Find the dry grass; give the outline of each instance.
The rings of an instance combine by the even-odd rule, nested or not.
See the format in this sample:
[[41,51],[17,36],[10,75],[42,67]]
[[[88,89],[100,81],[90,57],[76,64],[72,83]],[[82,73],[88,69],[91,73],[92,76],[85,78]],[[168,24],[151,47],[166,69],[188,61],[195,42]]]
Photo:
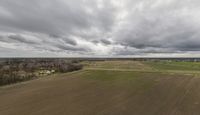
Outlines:
[[86,69],[88,68],[99,69],[119,69],[134,70],[152,70],[152,68],[146,64],[141,63],[143,62],[135,61],[97,61],[87,62],[88,61],[82,63],[84,64]]

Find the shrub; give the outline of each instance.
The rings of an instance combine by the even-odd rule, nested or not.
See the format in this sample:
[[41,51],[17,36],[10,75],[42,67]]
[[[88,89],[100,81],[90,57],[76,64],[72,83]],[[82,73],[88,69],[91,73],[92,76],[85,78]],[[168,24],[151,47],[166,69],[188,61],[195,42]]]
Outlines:
[[68,72],[70,72],[82,69],[82,65],[78,64],[62,64],[64,65],[60,65],[58,69],[58,71],[63,73]]
[[33,74],[29,74],[25,76],[23,75],[21,75],[17,73],[11,73],[9,74],[2,74],[0,77],[0,86],[10,84],[19,82],[29,80],[37,77]]

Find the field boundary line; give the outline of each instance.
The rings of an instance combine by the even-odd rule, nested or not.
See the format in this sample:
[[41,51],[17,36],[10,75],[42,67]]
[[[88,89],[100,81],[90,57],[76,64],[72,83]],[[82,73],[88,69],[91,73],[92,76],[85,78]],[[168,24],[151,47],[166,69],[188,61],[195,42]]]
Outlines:
[[156,69],[148,70],[140,70],[126,69],[110,69],[96,68],[85,68],[82,70],[95,70],[99,71],[97,70],[102,71],[120,71],[124,72],[122,71],[127,72],[125,71],[130,72],[139,72],[154,73],[164,73],[173,74],[177,74],[192,75],[196,75],[194,76],[199,75],[200,77],[200,72],[198,71],[181,71],[167,70],[156,70],[158,69],[154,70]]

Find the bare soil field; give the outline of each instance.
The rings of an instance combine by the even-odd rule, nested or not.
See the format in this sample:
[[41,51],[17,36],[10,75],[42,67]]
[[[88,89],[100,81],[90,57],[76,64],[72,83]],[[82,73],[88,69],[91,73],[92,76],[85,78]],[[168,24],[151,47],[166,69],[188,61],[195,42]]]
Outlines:
[[200,77],[192,75],[178,74],[179,73],[173,74],[157,72],[128,71],[124,71],[100,69],[91,70],[87,68],[83,70],[75,72],[63,74],[59,74],[34,80],[18,84],[8,86],[0,87],[0,115],[200,115]]

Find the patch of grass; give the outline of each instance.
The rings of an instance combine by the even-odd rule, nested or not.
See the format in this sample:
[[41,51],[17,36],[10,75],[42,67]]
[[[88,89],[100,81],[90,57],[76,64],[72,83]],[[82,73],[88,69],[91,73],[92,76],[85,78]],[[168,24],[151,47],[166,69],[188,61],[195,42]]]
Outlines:
[[93,81],[101,83],[101,84],[112,85],[116,86],[123,87],[135,88],[143,90],[150,88],[155,84],[155,78],[157,78],[162,75],[158,74],[152,73],[132,72],[122,71],[98,70],[87,70],[86,72],[81,75],[81,77],[87,80],[93,80]]
[[200,63],[198,62],[176,62],[172,61],[170,62],[162,61],[156,62],[152,62],[148,61],[150,62],[143,62],[143,63],[148,65],[155,69],[160,70],[173,70],[186,71],[184,70],[189,71],[199,71],[200,69]]
[[87,68],[94,68],[109,69],[125,69],[132,70],[130,69],[135,70],[150,70],[151,68],[147,65],[144,64],[138,61],[96,61],[88,62],[90,61],[87,61],[83,62],[84,67]]

